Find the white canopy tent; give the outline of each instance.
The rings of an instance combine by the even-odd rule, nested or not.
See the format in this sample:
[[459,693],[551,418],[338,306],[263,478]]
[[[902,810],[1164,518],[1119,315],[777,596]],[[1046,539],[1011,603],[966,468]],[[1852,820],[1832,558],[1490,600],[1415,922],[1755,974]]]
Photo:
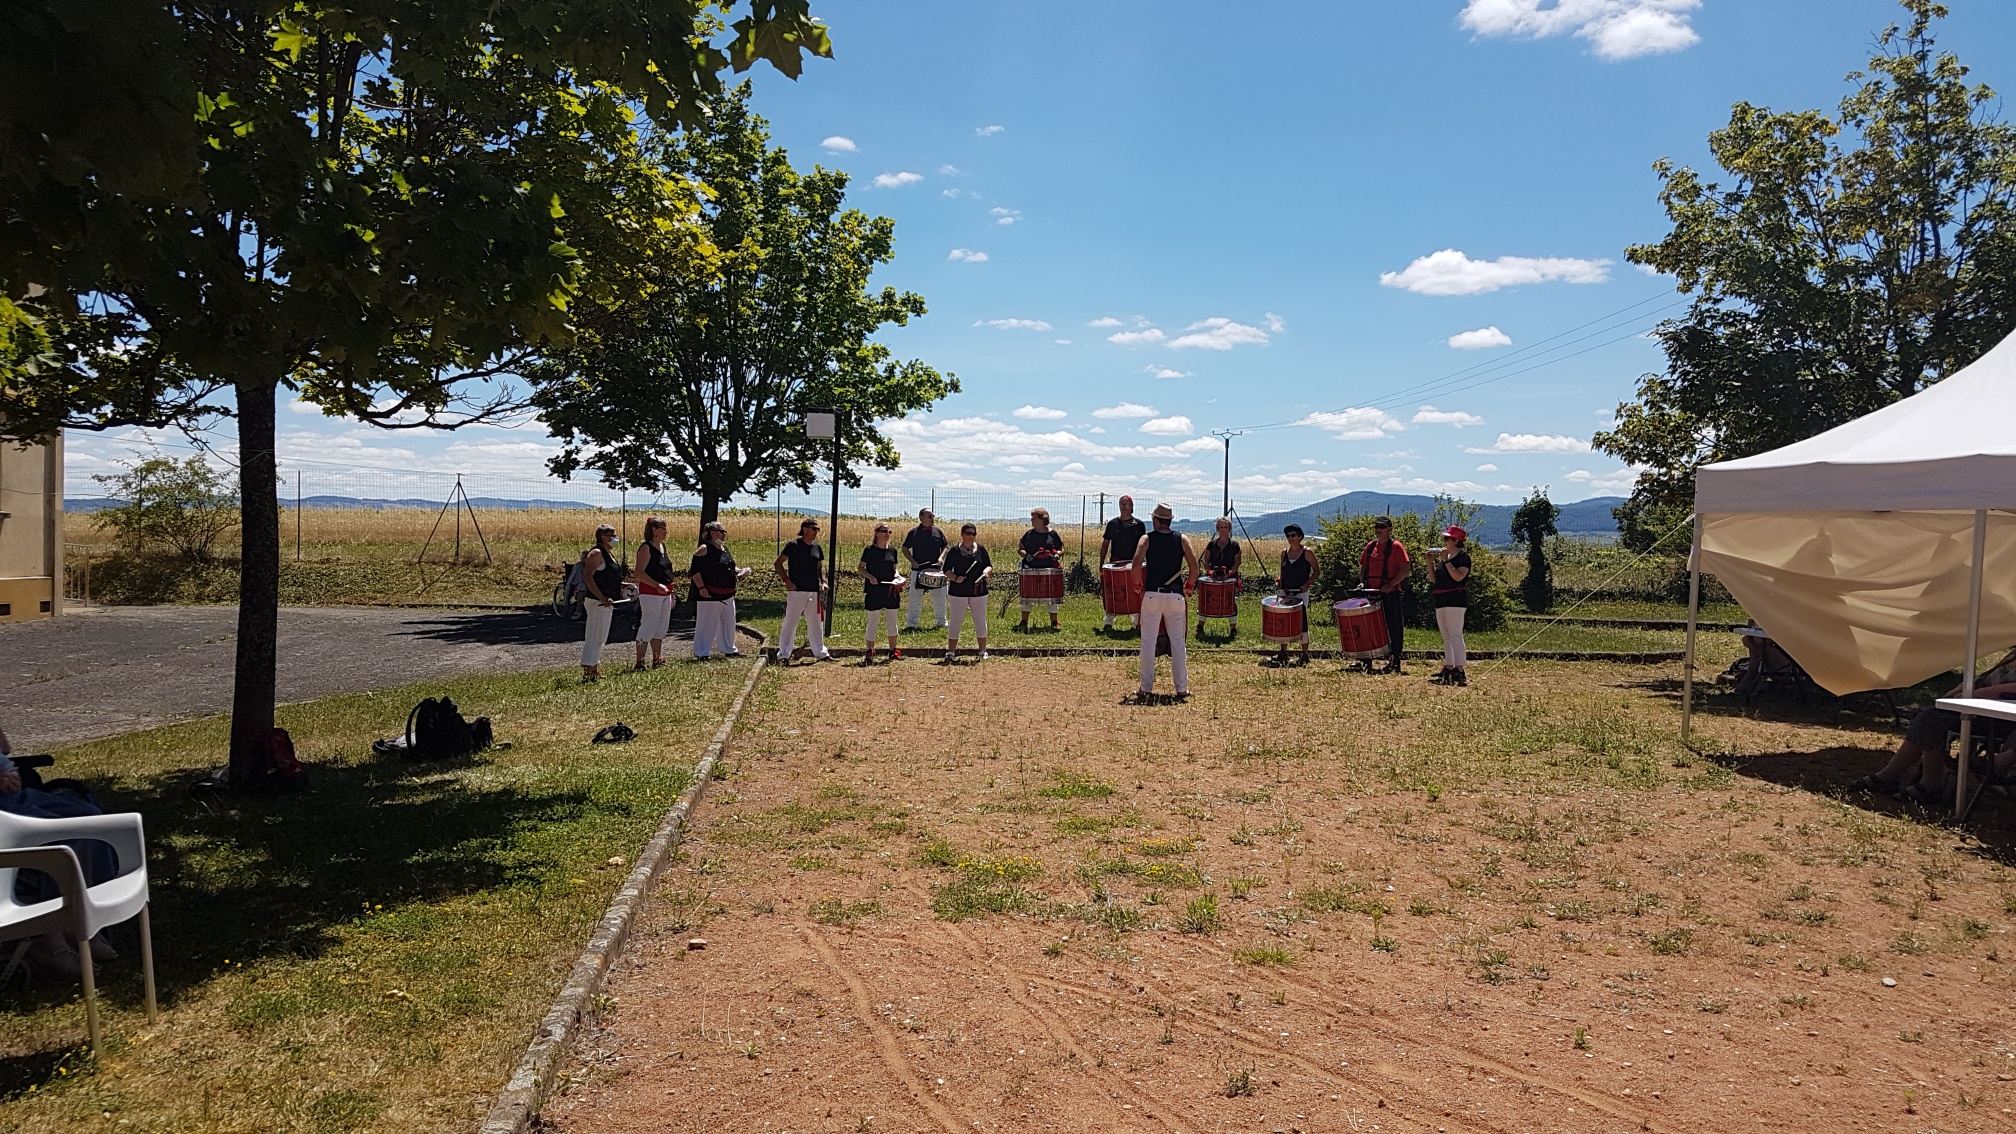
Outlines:
[[[2016,644],[2016,371],[2016,334],[1970,365],[1922,392],[1812,438],[1754,456],[1698,469],[1682,734],[1690,731],[1699,572],[1714,573],[1762,628],[1823,687],[1837,695],[1914,684],[1962,663],[1964,695],[1971,696],[1976,662],[1982,651]],[[1963,759],[1955,799],[1964,798],[1967,765]],[[1989,561],[2005,565],[1995,573],[1983,572]]]

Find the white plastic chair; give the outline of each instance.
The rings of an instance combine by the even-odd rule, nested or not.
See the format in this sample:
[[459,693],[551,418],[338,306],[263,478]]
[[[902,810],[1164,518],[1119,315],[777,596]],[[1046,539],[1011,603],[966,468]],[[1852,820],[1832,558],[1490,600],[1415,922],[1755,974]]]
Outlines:
[[[0,812],[0,941],[28,938],[60,930],[77,943],[89,1036],[94,1057],[99,1053],[100,1027],[93,963],[88,943],[102,928],[138,917],[146,1007],[150,1024],[158,1019],[149,915],[149,885],[141,816],[136,812],[65,818],[35,818]],[[97,885],[87,887],[77,855],[71,847],[48,845],[61,840],[98,840],[109,844],[117,853],[120,875]],[[62,897],[24,905],[15,896],[16,871],[24,868],[40,870],[54,878]],[[16,950],[16,963],[24,950]]]

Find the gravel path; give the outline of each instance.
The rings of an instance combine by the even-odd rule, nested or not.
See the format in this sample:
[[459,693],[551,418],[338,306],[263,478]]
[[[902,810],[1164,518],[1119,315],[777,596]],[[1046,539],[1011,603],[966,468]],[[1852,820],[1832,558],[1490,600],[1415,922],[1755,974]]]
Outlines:
[[[19,751],[38,751],[158,724],[228,711],[232,692],[236,607],[155,606],[82,608],[60,619],[0,625],[0,722]],[[578,661],[581,625],[542,613],[356,608],[288,608],[281,610],[278,698],[282,703],[410,683],[435,675],[561,667]],[[635,620],[619,618],[611,636],[621,646],[614,658],[624,660]]]

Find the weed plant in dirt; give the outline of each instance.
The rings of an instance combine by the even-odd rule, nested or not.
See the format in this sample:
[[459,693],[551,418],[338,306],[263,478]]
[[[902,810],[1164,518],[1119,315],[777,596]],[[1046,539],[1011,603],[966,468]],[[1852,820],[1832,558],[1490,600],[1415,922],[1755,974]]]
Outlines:
[[[1726,1130],[1734,1113],[1746,1128],[2001,1129],[2016,1109],[2016,1047],[2008,1036],[2016,878],[2002,863],[2016,830],[2010,798],[1985,796],[1972,835],[1844,788],[1895,744],[1888,719],[1777,700],[1753,711],[1716,696],[1698,719],[1707,755],[1676,744],[1677,668],[1520,662],[1476,669],[1467,690],[1340,673],[1335,665],[1273,671],[1224,656],[1195,663],[1188,704],[1130,706],[1131,660],[1018,658],[978,668],[807,666],[773,674],[662,893],[671,914],[640,933],[546,1120],[563,1131],[788,1130]],[[1707,665],[1730,661],[1735,643],[1715,641]]]
[[[107,931],[123,957],[101,969],[107,1036],[102,1063],[85,1054],[83,1010],[75,983],[54,977],[0,991],[0,1129],[29,1131],[471,1131],[480,1120],[636,854],[678,794],[747,671],[742,665],[686,663],[581,687],[572,672],[465,678],[281,707],[278,714],[310,769],[306,792],[251,800],[189,795],[188,784],[224,752],[227,723],[209,719],[59,750],[57,770],[89,781],[108,810],[140,810],[148,839],[162,1022],[149,1028],[142,1007],[132,926]],[[489,715],[509,747],[460,762],[418,763],[370,754],[371,738],[398,733],[417,698],[446,692],[471,715]],[[591,735],[620,717],[640,734],[626,746],[590,746]]]

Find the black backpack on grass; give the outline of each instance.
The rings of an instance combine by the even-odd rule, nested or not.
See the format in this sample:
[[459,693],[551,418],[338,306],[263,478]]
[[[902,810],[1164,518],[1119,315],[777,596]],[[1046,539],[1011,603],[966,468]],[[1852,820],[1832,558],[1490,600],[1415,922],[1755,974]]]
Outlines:
[[453,701],[445,697],[424,699],[411,710],[403,736],[392,740],[381,740],[374,743],[374,751],[385,755],[396,754],[412,759],[446,759],[462,757],[491,747],[494,741],[489,717],[480,717],[472,722],[464,718]]

